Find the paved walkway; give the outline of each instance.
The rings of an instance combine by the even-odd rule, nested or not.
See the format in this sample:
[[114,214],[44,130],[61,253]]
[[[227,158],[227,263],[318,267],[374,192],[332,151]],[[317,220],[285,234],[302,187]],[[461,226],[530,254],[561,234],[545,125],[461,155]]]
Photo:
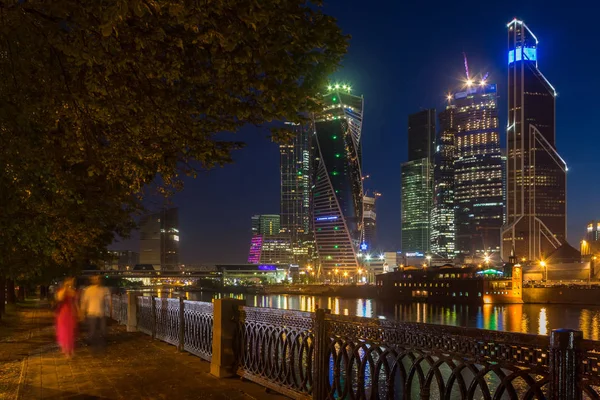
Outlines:
[[217,379],[209,374],[209,364],[190,354],[177,352],[176,347],[157,341],[152,341],[149,336],[139,333],[127,333],[122,326],[111,325],[109,329],[109,346],[104,353],[96,355],[85,345],[81,344],[72,360],[66,360],[55,345],[51,310],[33,306],[18,311],[18,324],[13,320],[8,329],[11,335],[6,335],[6,329],[0,331],[0,399],[142,399],[285,399],[280,396],[269,394],[260,386],[234,378],[228,379]]

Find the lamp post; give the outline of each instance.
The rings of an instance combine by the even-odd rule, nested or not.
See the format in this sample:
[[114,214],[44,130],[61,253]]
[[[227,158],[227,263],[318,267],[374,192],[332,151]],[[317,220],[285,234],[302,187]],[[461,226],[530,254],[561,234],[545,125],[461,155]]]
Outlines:
[[335,280],[337,280],[339,284],[339,281],[339,280],[337,276],[339,272],[340,271],[336,268],[334,271],[335,276]]
[[592,268],[593,266],[595,270],[595,264],[596,256],[592,256],[590,262],[588,273],[588,288],[591,288],[591,282]]
[[345,270],[343,274],[344,278],[344,283],[346,283],[347,285],[348,281],[348,272],[346,271]]
[[427,267],[430,267],[431,265],[431,260],[432,256],[431,255],[427,255],[426,257],[427,261]]
[[484,261],[486,265],[486,270],[489,269],[490,256],[486,253],[484,255]]
[[545,279],[544,280],[547,285],[548,277],[547,270],[547,266],[546,262],[542,260],[541,262],[540,260],[540,266],[544,268],[545,275]]

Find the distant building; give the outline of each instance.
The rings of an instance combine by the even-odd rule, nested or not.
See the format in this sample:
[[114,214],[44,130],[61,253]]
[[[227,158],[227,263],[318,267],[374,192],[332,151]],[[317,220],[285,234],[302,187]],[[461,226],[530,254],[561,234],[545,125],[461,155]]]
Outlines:
[[455,150],[454,173],[455,178],[454,183],[456,239],[456,252],[465,256],[473,256],[500,251],[501,228],[503,224],[504,207],[502,155],[500,147],[500,131],[498,121],[497,94],[496,84],[491,84],[485,81],[477,82],[470,82],[464,90],[454,94],[451,101],[454,106]]
[[288,265],[292,263],[294,259],[291,243],[290,236],[286,234],[279,234],[281,235],[263,236],[262,245],[260,256],[260,264],[271,264]]
[[127,250],[109,250],[108,255],[110,259],[106,261],[106,269],[117,270],[132,270],[138,264],[140,260],[139,253],[133,251]]
[[438,115],[440,124],[434,161],[433,184],[433,201],[431,219],[431,252],[438,255],[451,258],[455,255],[456,243],[455,208],[454,184],[455,136],[456,132],[454,124],[455,105],[448,105],[446,109]]
[[587,225],[585,240],[589,242],[600,242],[600,220],[596,221],[590,221]]
[[173,270],[178,268],[179,264],[179,231],[178,208],[164,208],[160,212],[144,216],[140,222],[140,255],[139,260],[140,264],[153,265],[154,269],[167,270]]
[[357,254],[362,237],[363,209],[363,191],[361,165],[361,145],[363,98],[350,94],[350,87],[343,85],[332,85],[323,97],[324,109],[314,115],[314,139],[316,144],[315,157],[318,161],[315,172],[315,186],[313,190],[314,230],[320,265],[320,274],[324,275],[336,269],[354,273],[359,265]]
[[401,165],[401,191],[402,237],[401,242],[403,251],[411,251],[430,252],[431,219],[433,187],[433,160],[435,141],[435,109],[428,109],[408,116],[408,161]]
[[280,233],[280,215],[263,214],[261,215],[255,215],[251,217],[251,224],[252,234],[255,235],[259,234],[262,235],[275,235]]
[[372,250],[377,248],[377,241],[376,218],[376,196],[363,196],[363,216],[364,226],[363,233],[364,231],[363,240],[362,244],[366,244],[367,250]]
[[537,60],[538,40],[524,22],[515,19],[507,25],[508,32],[508,84],[507,175],[506,222],[502,232],[502,258],[507,261],[512,253],[520,259],[531,261],[542,260],[566,242],[566,164],[557,151],[555,123],[556,115],[556,91],[539,69]]

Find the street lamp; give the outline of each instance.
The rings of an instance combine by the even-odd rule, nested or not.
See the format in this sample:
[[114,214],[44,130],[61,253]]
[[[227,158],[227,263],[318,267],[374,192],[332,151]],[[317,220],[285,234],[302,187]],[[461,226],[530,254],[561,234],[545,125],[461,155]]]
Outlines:
[[431,255],[427,255],[426,257],[427,261],[427,267],[430,267],[430,264],[432,256]]
[[542,260],[541,262],[540,260],[540,266],[544,268],[545,274],[545,281],[547,284],[548,277],[547,270],[547,266],[546,262]]
[[365,257],[366,260],[369,261],[371,260],[371,255],[369,254],[368,253]]
[[490,257],[486,252],[484,255],[484,261],[486,265],[486,269],[490,268],[489,267]]
[[348,273],[346,270],[343,274],[343,275],[345,279],[345,283],[347,283]]

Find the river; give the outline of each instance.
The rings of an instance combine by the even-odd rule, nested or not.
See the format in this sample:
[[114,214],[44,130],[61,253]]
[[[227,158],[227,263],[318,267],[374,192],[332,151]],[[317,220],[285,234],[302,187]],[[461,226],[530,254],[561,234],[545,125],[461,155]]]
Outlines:
[[247,305],[252,306],[307,311],[313,311],[317,306],[330,309],[332,313],[365,317],[395,319],[395,320],[471,327],[485,329],[547,335],[554,329],[565,328],[581,330],[586,339],[600,340],[600,306],[525,304],[489,305],[439,305],[420,303],[396,303],[371,299],[351,299],[334,297],[295,295],[234,295],[206,292],[188,292],[164,291],[158,295],[169,296],[184,296],[191,300],[210,301],[214,298],[229,297],[245,299]]

